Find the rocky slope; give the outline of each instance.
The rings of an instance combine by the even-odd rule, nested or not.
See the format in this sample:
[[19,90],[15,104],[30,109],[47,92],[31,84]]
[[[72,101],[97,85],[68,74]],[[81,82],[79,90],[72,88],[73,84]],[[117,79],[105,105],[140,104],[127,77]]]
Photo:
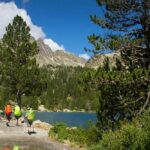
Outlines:
[[37,42],[39,49],[39,54],[37,56],[37,61],[40,66],[46,65],[50,65],[48,64],[55,66],[74,66],[72,67],[81,66],[83,67],[85,64],[86,62],[87,61],[74,55],[65,51],[60,50],[54,51],[52,51],[50,47],[48,45],[44,44],[43,40],[41,39],[40,38]]
[[93,68],[97,69],[99,66],[103,66],[103,63],[106,57],[108,57],[110,63],[110,67],[111,67],[115,66],[115,62],[116,58],[120,59],[120,53],[118,52],[114,53],[102,54],[98,54],[94,55],[91,59],[89,59],[85,65],[86,67]]

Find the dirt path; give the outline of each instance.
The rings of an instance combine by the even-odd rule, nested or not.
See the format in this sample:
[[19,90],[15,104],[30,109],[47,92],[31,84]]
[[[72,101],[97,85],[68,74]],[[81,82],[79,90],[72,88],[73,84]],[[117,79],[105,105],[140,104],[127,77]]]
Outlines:
[[73,148],[71,148],[68,146],[58,142],[52,141],[48,138],[48,131],[43,129],[35,128],[35,133],[30,135],[27,132],[27,128],[22,126],[16,126],[18,127],[14,126],[11,122],[10,127],[6,127],[5,122],[0,122],[0,146],[9,145],[17,144],[18,145],[30,145],[43,148],[45,150],[76,150]]

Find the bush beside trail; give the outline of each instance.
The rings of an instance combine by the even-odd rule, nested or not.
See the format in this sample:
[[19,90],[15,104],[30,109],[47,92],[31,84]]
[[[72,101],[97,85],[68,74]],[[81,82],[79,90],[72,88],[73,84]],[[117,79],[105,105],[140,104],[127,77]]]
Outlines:
[[97,127],[95,126],[91,126],[86,129],[84,128],[69,128],[65,125],[67,124],[61,123],[57,123],[59,124],[55,124],[53,128],[51,128],[49,132],[49,136],[53,139],[57,140],[61,142],[64,142],[64,144],[67,140],[71,145],[75,146],[75,145],[77,146],[86,148],[86,147],[98,142],[100,139],[101,135]]
[[111,130],[106,132],[102,134],[102,138],[99,143],[96,144],[98,145],[94,145],[89,149],[92,150],[117,150],[115,149],[124,150],[128,149],[133,150],[145,150],[150,149],[150,117],[148,112],[147,112],[141,116],[134,119],[131,123],[127,123],[124,125],[122,125],[120,129],[113,131]]

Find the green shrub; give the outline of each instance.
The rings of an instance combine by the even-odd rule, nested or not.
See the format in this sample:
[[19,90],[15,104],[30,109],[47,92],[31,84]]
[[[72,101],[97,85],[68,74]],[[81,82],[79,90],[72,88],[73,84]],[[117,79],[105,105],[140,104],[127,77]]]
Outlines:
[[150,149],[150,110],[147,111],[143,114],[145,115],[141,115],[143,116],[139,118],[139,123],[142,128],[147,135],[147,140],[145,144],[145,149]]
[[150,149],[150,118],[149,113],[147,113],[133,120],[130,124],[128,123],[125,125],[124,125],[119,129],[115,131],[109,130],[111,131],[106,131],[106,132],[102,134],[102,140],[98,143],[90,147],[90,150],[128,150],[146,150]]
[[88,146],[90,146],[99,142],[101,138],[102,133],[95,125],[91,125],[87,130],[86,132],[87,140],[86,142]]
[[86,133],[85,129],[81,128],[77,128],[79,129],[68,129],[69,135],[68,139],[72,142],[78,144],[76,145],[85,146],[86,145],[87,137],[86,138]]
[[127,149],[144,149],[144,143],[146,135],[145,132],[143,132],[141,128],[135,128],[135,126],[131,125],[130,126],[129,124],[124,126],[119,130],[118,130],[115,132],[110,131],[110,132],[103,135],[103,140],[101,141],[102,149],[106,149],[110,150],[109,149],[113,150],[120,149],[124,150]]
[[63,142],[65,140],[69,140],[70,142],[82,147],[83,146],[89,146],[93,144],[98,142],[101,136],[100,132],[97,127],[93,125],[86,129],[84,128],[66,128],[68,127],[64,124],[62,123],[58,123],[60,124],[56,124],[51,130],[50,128],[49,135],[49,136],[59,141]]
[[52,138],[56,139],[62,142],[66,139],[67,139],[67,135],[66,128],[67,128],[66,124],[62,123],[57,123],[57,125],[56,123],[52,129],[50,129],[49,134]]
[[108,131],[110,132],[103,134],[101,142],[97,145],[92,147],[91,150],[107,150],[105,149],[110,150],[143,150],[145,149],[145,145],[147,138],[147,136],[145,132],[140,128],[136,128],[132,125],[128,125],[130,124],[126,125],[120,130],[115,131],[117,132]]

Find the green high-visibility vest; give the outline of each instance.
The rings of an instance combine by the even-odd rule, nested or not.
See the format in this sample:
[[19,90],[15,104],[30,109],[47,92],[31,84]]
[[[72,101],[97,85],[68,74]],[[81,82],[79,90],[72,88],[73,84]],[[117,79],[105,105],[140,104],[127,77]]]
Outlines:
[[13,150],[19,150],[19,146],[15,145],[14,144]]
[[19,106],[17,104],[15,107],[14,115],[18,117],[22,116],[21,115],[21,111]]

